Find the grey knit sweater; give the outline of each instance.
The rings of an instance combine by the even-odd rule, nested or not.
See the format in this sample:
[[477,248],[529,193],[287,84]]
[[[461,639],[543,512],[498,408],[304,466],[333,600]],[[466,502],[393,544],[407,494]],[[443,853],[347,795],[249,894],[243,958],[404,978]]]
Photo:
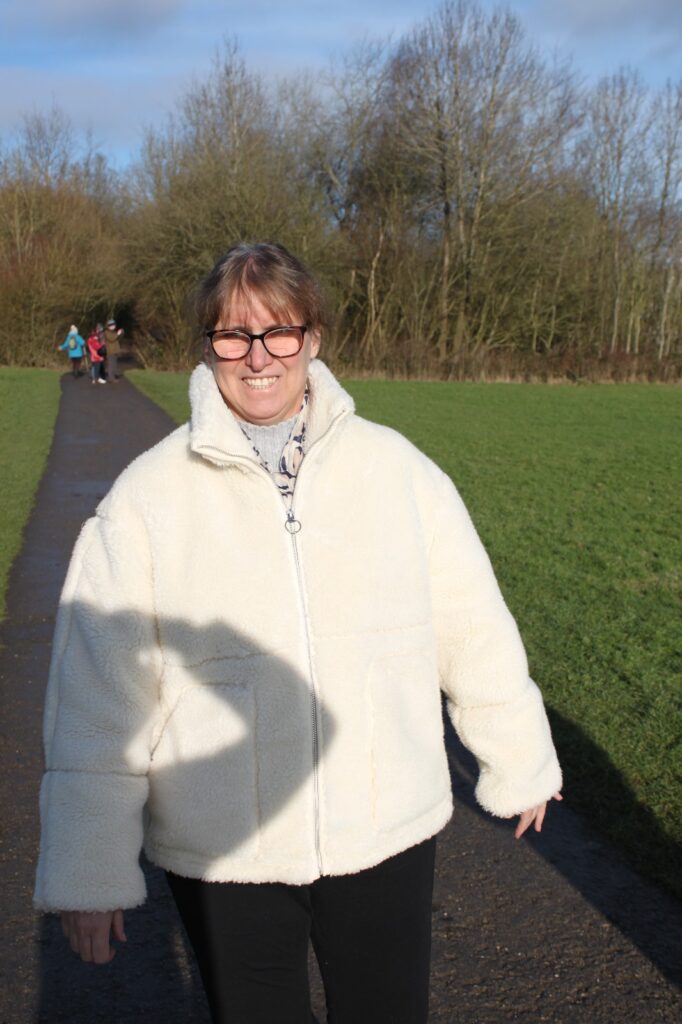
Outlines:
[[297,418],[298,413],[291,418],[272,425],[258,425],[248,422],[240,421],[241,428],[264,463],[271,474],[277,471],[284,446],[288,440]]

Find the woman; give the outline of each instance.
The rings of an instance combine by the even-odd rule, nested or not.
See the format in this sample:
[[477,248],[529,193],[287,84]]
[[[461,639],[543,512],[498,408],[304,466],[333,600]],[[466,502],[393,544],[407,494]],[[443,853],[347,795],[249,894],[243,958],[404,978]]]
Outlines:
[[199,962],[214,1020],[303,1024],[309,1017],[307,942],[311,937],[323,975],[330,1022],[413,1024],[427,1020],[434,838],[451,816],[452,803],[441,716],[440,686],[457,732],[482,766],[476,792],[480,805],[499,817],[519,814],[518,837],[532,824],[540,831],[547,801],[558,794],[561,778],[539,692],[528,676],[524,649],[471,521],[450,479],[398,433],[355,416],[351,399],[317,357],[325,318],[318,286],[302,264],[278,244],[234,246],[209,274],[199,294],[198,313],[206,334],[206,360],[191,375],[191,421],[131,464],[82,530],[66,580],[58,617],[45,720],[47,771],[41,794],[43,835],[35,901],[40,908],[61,912],[70,945],[83,959],[106,963],[113,955],[109,935],[124,939],[123,912],[146,898],[139,849],[165,870]]

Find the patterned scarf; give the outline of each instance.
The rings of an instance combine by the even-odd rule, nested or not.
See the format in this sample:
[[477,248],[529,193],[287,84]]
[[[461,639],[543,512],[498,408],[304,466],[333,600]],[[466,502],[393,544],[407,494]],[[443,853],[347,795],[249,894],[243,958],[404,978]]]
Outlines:
[[[295,421],[288,439],[283,448],[277,469],[272,474],[276,484],[288,508],[291,509],[296,478],[304,456],[304,450],[309,399],[309,389],[306,384],[301,408]],[[270,473],[270,468],[258,449],[248,437],[246,432],[242,426],[243,432],[251,444],[261,464]]]

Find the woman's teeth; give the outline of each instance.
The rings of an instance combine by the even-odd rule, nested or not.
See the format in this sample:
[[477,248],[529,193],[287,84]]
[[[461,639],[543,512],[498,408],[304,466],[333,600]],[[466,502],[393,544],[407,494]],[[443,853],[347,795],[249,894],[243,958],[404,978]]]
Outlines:
[[248,385],[250,388],[258,390],[261,389],[266,389],[273,385],[277,381],[277,377],[265,377],[263,378],[243,378],[244,383]]

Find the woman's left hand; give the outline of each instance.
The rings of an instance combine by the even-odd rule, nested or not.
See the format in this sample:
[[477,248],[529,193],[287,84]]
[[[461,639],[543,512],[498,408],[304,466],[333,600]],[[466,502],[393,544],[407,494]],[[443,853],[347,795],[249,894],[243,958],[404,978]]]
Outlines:
[[[520,814],[518,823],[514,834],[516,839],[519,839],[534,821],[534,826],[536,833],[541,831],[546,811],[548,800],[541,804],[527,810]],[[553,795],[552,799],[560,801],[563,799],[559,791]]]

